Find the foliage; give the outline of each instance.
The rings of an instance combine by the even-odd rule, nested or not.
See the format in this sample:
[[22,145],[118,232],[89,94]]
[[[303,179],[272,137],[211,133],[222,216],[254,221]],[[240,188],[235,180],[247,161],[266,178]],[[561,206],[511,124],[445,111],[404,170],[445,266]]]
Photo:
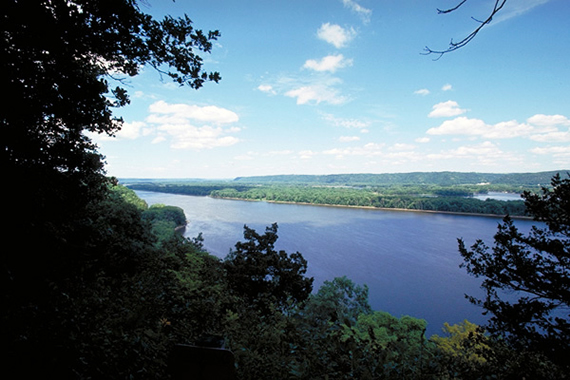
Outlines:
[[552,180],[552,189],[544,187],[541,194],[524,193],[526,207],[539,224],[535,225],[528,234],[522,234],[508,217],[499,225],[492,250],[480,239],[468,249],[463,241],[459,239],[459,250],[465,261],[463,265],[469,273],[477,277],[483,277],[482,287],[487,295],[481,300],[470,297],[471,301],[479,305],[492,314],[487,328],[492,333],[506,338],[513,346],[540,353],[556,363],[567,366],[567,359],[570,352],[570,317],[568,313],[570,303],[570,178],[562,179],[557,175]]
[[373,313],[360,315],[355,326],[345,326],[341,339],[354,347],[352,358],[353,362],[351,370],[353,377],[364,379],[384,378],[389,379],[412,378],[418,379],[425,378],[427,374],[424,361],[428,356],[427,341],[424,336],[427,321],[407,316],[397,318],[385,312],[377,311]]
[[148,204],[144,200],[137,196],[135,192],[127,187],[119,185],[111,186],[112,191],[119,194],[126,202],[131,204],[138,208],[139,210],[144,211],[148,209]]
[[231,199],[258,200],[272,202],[291,202],[324,205],[332,205],[397,209],[501,215],[524,216],[526,213],[523,201],[503,201],[491,199],[483,200],[471,198],[472,194],[484,194],[490,191],[512,191],[519,192],[523,189],[533,187],[512,185],[460,185],[444,186],[432,184],[421,184],[409,185],[405,184],[379,185],[369,185],[348,186],[332,185],[328,186],[301,184],[238,184],[226,181],[214,184],[194,183],[134,183],[127,186],[133,189],[189,195],[209,195],[215,197]]
[[253,305],[260,310],[270,309],[274,304],[279,310],[303,301],[308,297],[312,290],[313,279],[305,276],[307,269],[307,262],[299,252],[288,254],[284,250],[276,251],[274,246],[278,237],[277,233],[278,227],[275,223],[266,229],[265,234],[261,235],[251,228],[244,226],[244,235],[245,241],[236,243],[235,247],[224,260],[224,266],[229,286],[232,292],[245,299],[249,305]]
[[[443,330],[446,336],[443,337],[435,335],[430,338],[444,353],[450,355],[456,360],[473,362],[473,364],[480,364],[485,363],[483,351],[489,350],[488,346],[485,342],[488,338],[484,336],[477,325],[465,320],[462,323],[453,325],[446,322],[444,325]],[[475,344],[470,342],[478,342]]]
[[[292,186],[276,186],[267,187],[253,187],[244,191],[240,191],[233,188],[212,191],[211,195],[215,197],[252,200],[264,200],[274,202],[290,202],[323,205],[333,205],[429,211],[503,215],[507,214],[521,216],[525,215],[524,203],[520,201],[501,201],[490,199],[484,201],[468,197],[446,196],[413,195],[417,193],[421,193],[422,189],[414,188],[398,188],[382,189],[383,192],[388,194],[379,193],[379,189],[334,187]],[[456,193],[465,191],[449,189],[433,188],[428,191],[435,193]]]
[[2,258],[1,280],[3,292],[2,340],[10,351],[6,354],[7,374],[15,370],[22,377],[31,377],[36,370],[44,377],[75,378],[154,378],[163,376],[169,340],[160,321],[167,314],[177,292],[164,293],[165,288],[180,289],[163,251],[156,250],[156,240],[141,214],[145,206],[139,199],[135,206],[129,192],[112,191],[114,180],[105,177],[103,159],[88,136],[88,132],[112,135],[120,129],[121,121],[112,115],[113,108],[126,105],[129,100],[120,80],[136,74],[148,64],[176,81],[197,89],[207,81],[219,81],[219,74],[203,72],[201,59],[194,51],[209,52],[218,32],[204,33],[193,29],[189,18],[156,20],[141,12],[135,0],[71,1],[59,0],[26,2],[10,0],[2,4],[0,83],[9,94],[0,117],[2,149],[0,155],[4,176],[12,184],[5,189],[5,195],[10,201],[6,209],[5,241],[14,241],[17,247],[5,251]]

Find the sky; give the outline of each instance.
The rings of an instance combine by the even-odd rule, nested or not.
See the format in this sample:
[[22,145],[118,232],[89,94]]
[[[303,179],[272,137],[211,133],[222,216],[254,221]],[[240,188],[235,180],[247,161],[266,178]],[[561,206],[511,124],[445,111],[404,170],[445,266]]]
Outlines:
[[438,14],[436,9],[454,6],[459,0],[176,0],[145,0],[140,9],[156,17],[188,15],[197,29],[221,31],[211,54],[201,54],[206,72],[218,71],[223,79],[218,83],[207,83],[199,90],[178,86],[151,68],[144,68],[138,77],[124,79],[132,104],[114,111],[126,121],[115,138],[91,134],[106,162],[107,174],[120,178],[184,178],[229,179],[241,176],[290,174],[392,173],[451,171],[501,173],[570,170],[570,0],[508,0],[503,9],[467,46],[441,57],[423,54],[426,46],[436,50],[446,49],[450,40],[462,40],[488,16],[496,0],[468,1],[454,13]]

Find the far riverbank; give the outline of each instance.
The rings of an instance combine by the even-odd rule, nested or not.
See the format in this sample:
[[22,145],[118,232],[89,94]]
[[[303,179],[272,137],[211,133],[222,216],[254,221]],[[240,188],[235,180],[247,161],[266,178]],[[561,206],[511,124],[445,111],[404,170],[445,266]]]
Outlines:
[[[504,218],[508,214],[497,214],[479,213],[432,210],[412,209],[400,208],[393,208],[369,206],[348,205],[330,204],[286,201],[280,201],[261,199],[250,199],[234,197],[224,197],[207,195],[213,199],[218,199],[253,202],[264,202],[276,204],[285,204],[305,206],[333,207],[338,208],[347,208],[386,211],[409,212],[453,215],[474,216],[497,218]],[[532,220],[530,216],[512,215],[511,219]]]

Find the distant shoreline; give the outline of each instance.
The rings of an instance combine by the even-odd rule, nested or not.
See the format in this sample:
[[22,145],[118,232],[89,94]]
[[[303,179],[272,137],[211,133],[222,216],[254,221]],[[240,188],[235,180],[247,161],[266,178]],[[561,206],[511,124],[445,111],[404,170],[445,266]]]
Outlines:
[[[495,214],[472,213],[462,212],[447,211],[425,210],[415,209],[395,208],[391,208],[368,206],[342,205],[334,204],[325,204],[301,202],[264,200],[256,199],[248,199],[232,197],[221,197],[208,195],[207,197],[218,199],[243,201],[254,202],[264,202],[278,204],[286,204],[306,206],[332,207],[341,208],[348,208],[361,209],[385,211],[410,212],[423,213],[468,216],[476,216],[498,218],[503,218],[507,215]],[[527,216],[509,216],[513,219],[517,219],[532,220],[532,218]]]

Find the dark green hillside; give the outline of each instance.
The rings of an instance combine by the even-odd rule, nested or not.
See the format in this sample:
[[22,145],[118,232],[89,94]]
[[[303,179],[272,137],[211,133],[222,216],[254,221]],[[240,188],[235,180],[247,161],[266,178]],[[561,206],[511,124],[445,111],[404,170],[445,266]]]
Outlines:
[[441,186],[462,185],[472,185],[484,183],[530,186],[548,185],[552,177],[557,173],[565,174],[566,170],[532,173],[514,173],[508,174],[464,172],[424,172],[369,174],[345,174],[323,175],[280,175],[237,177],[233,182],[253,184],[297,184],[320,185],[351,186],[377,186],[400,185],[437,185]]

